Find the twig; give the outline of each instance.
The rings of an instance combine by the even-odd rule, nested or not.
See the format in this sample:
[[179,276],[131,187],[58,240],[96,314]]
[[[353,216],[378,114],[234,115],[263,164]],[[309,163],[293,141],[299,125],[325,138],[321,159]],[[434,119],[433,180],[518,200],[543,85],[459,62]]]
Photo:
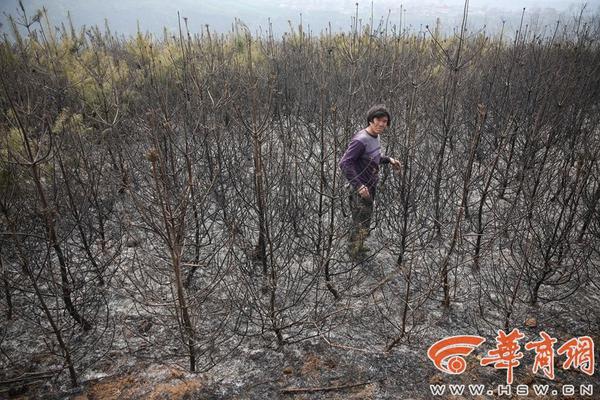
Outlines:
[[362,348],[358,348],[344,345],[331,342],[331,341],[326,338],[319,332],[319,337],[326,342],[329,346],[340,349],[347,350],[355,351],[368,354],[384,354],[384,353],[377,351],[369,350]]
[[8,385],[11,384],[30,380],[34,380],[46,378],[50,378],[57,374],[57,372],[51,371],[46,371],[44,372],[39,372],[25,373],[18,377],[13,378],[2,381],[0,381],[0,386]]
[[288,388],[282,389],[279,391],[283,394],[306,393],[323,392],[341,390],[370,384],[373,381],[365,381],[365,382],[349,384],[342,385],[336,386],[320,387],[302,388]]

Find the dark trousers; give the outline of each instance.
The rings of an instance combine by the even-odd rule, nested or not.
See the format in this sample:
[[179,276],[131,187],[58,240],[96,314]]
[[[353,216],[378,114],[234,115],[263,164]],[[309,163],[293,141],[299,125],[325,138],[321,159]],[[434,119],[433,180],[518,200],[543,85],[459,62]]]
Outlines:
[[366,239],[370,232],[370,227],[373,211],[375,193],[375,189],[369,189],[371,198],[367,199],[362,198],[355,189],[351,188],[349,195],[349,200],[352,217],[352,224],[349,241],[351,245],[362,247],[365,239]]

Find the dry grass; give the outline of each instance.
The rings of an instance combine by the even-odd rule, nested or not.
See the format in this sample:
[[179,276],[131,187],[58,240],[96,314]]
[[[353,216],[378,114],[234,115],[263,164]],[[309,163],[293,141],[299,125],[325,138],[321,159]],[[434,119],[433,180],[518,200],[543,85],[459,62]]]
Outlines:
[[125,399],[148,399],[152,400],[167,399],[176,399],[197,398],[196,393],[202,388],[201,378],[186,378],[183,372],[174,368],[170,368],[164,377],[149,377],[145,374],[140,372],[135,372],[122,376],[105,378],[89,385],[85,393],[77,397],[76,400],[102,400]]

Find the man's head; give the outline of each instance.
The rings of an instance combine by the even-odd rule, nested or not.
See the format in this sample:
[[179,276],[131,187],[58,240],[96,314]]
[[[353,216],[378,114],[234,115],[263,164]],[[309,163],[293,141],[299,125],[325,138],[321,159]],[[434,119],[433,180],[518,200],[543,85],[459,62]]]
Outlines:
[[383,132],[385,128],[389,126],[391,122],[391,117],[389,112],[384,105],[380,104],[372,107],[368,110],[367,115],[367,120],[369,127],[370,132],[377,135]]

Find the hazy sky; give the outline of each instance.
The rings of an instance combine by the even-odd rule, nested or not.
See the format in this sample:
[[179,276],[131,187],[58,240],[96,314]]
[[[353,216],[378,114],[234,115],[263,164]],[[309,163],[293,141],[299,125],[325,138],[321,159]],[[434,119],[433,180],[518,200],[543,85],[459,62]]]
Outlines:
[[[254,32],[260,29],[265,31],[270,20],[277,35],[289,29],[288,20],[296,27],[300,21],[300,13],[305,27],[309,26],[313,32],[318,33],[326,28],[330,22],[334,30],[349,30],[356,10],[356,0],[156,0],[22,0],[26,10],[31,14],[43,6],[47,9],[53,24],[59,24],[64,21],[69,10],[75,25],[103,25],[106,18],[112,30],[128,35],[135,33],[138,20],[142,30],[161,34],[163,26],[175,33],[177,26],[177,11],[187,18],[191,30],[196,33],[207,24],[214,30],[221,32],[229,30],[235,17],[240,18]],[[558,19],[566,20],[577,14],[583,3],[569,0],[470,0],[469,19],[471,28],[481,28],[485,23],[490,31],[501,25],[501,20],[506,20],[509,29],[516,29],[523,8],[526,7],[526,22],[537,21],[538,25],[553,24]],[[404,27],[417,32],[425,24],[434,25],[438,16],[446,32],[459,24],[464,4],[463,0],[374,0],[373,5],[375,26],[389,15],[389,28],[400,23],[400,6],[404,9],[402,17]],[[371,1],[359,1],[359,18],[365,23],[369,23],[371,12]],[[0,0],[0,12],[15,14],[18,8],[18,0]],[[600,0],[589,0],[585,11],[588,15],[597,14],[600,9]],[[6,31],[6,19],[3,14],[1,30]]]

